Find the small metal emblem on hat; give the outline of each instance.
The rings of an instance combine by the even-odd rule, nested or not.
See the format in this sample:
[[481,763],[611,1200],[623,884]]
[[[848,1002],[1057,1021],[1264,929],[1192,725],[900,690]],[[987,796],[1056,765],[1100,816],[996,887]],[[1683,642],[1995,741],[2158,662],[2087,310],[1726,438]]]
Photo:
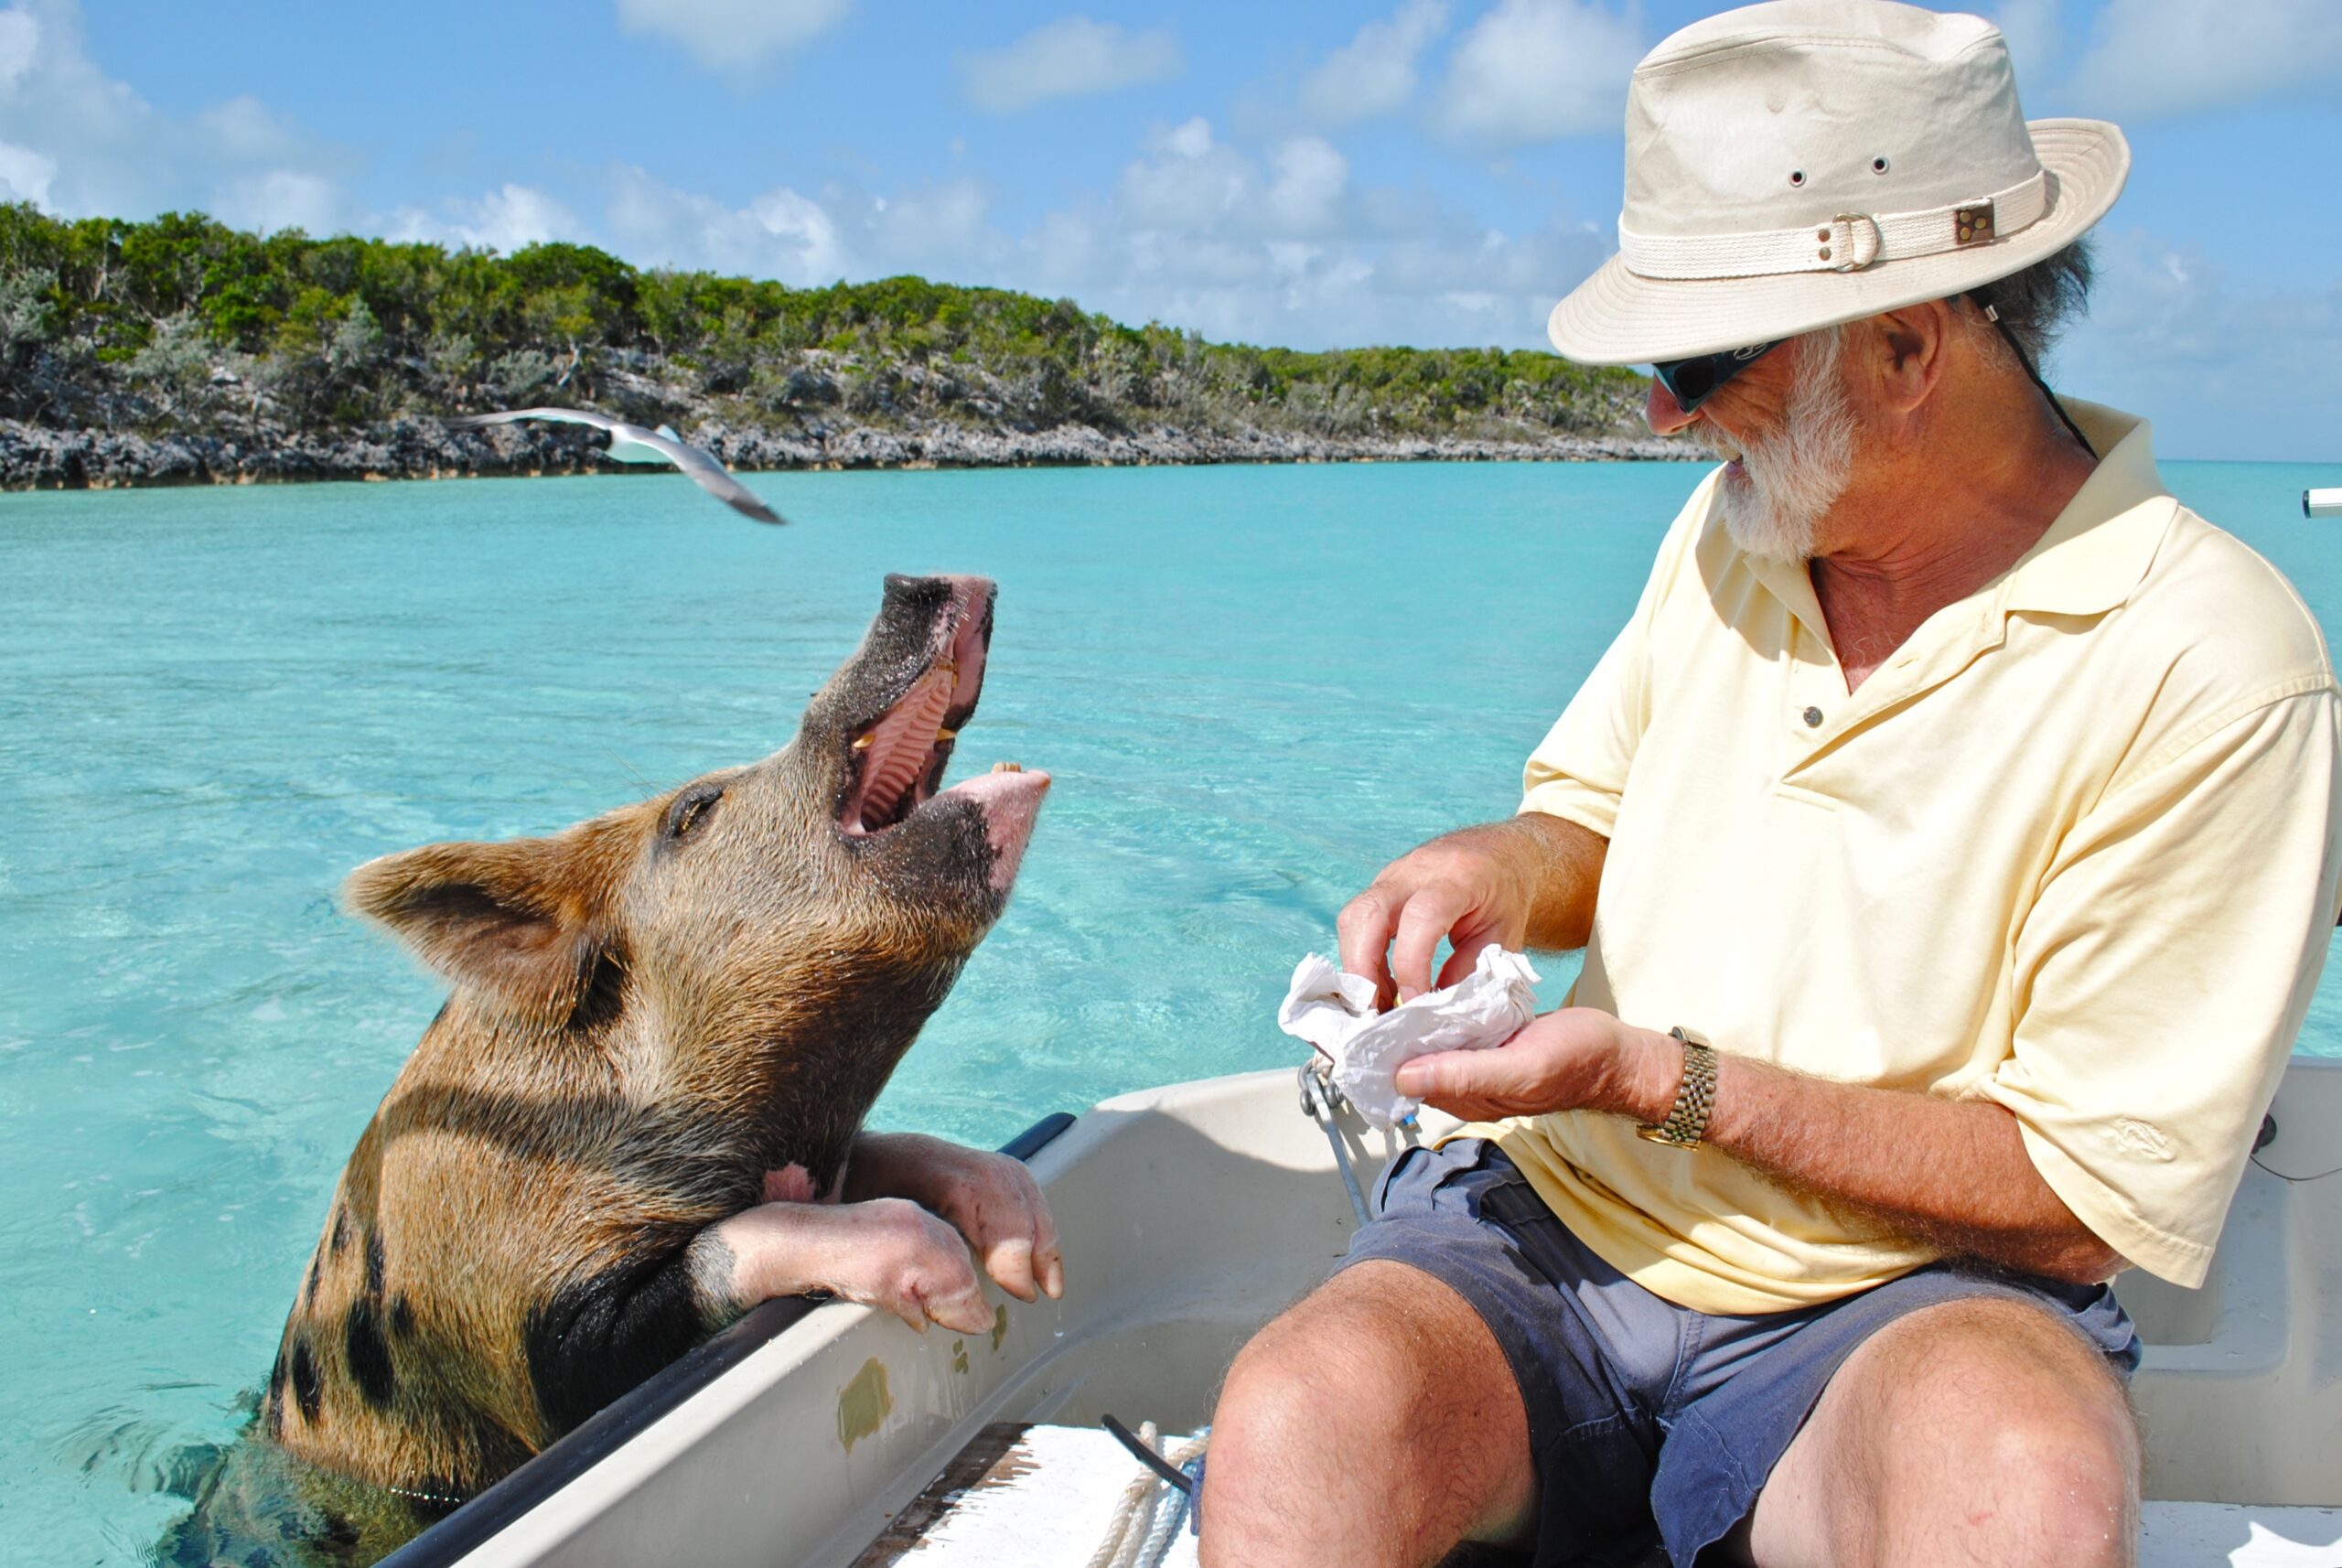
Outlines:
[[1989,200],[1955,208],[1955,246],[1966,246],[1989,242],[1995,238],[1994,203]]

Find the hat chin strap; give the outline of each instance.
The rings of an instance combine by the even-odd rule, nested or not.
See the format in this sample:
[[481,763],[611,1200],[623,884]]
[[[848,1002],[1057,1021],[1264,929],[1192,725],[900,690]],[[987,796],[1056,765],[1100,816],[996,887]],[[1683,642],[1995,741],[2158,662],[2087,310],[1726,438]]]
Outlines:
[[1623,213],[1619,224],[1620,254],[1627,270],[1643,278],[1680,280],[1719,279],[1862,270],[1878,263],[1981,247],[2025,229],[2041,217],[2047,205],[2047,171],[2038,169],[2029,179],[1971,200],[1927,209],[1886,214],[1842,213],[1829,220],[1794,229],[1717,236],[1666,236],[1638,233],[1628,227]]

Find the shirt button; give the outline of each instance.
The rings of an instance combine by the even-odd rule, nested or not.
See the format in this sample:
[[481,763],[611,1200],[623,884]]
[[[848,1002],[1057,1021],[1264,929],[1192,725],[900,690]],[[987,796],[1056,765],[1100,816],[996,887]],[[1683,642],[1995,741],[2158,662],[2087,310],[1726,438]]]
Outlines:
[[1815,706],[1808,706],[1803,711],[1801,717],[1808,727],[1819,727],[1823,723],[1824,715],[1821,710]]

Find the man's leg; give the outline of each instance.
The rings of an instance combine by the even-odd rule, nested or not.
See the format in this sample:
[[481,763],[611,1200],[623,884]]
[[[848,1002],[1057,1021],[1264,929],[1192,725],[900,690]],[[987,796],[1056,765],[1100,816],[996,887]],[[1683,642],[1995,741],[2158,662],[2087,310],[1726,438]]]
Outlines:
[[1532,1522],[1535,1486],[1525,1407],[1504,1352],[1475,1310],[1448,1285],[1406,1264],[1376,1259],[1346,1269],[1262,1331],[1235,1360],[1217,1406],[1201,1509],[1203,1562],[1210,1568],[1297,1568],[1305,1564],[1404,1568],[1434,1563],[1460,1541],[1523,1538]]
[[1739,1540],[1760,1568],[1853,1568],[1857,1565],[1980,1563],[2121,1568],[2135,1560],[2141,1456],[2137,1431],[2122,1385],[2098,1351],[2045,1310],[2016,1302],[1973,1298],[1917,1310],[1874,1334],[1835,1373],[1808,1422],[1775,1467]]

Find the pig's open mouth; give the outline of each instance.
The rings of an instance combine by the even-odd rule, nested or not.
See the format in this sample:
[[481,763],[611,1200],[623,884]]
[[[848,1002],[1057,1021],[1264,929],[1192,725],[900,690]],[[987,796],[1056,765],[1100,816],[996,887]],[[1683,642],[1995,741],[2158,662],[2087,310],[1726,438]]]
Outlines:
[[930,661],[902,695],[855,735],[852,746],[854,766],[840,816],[840,828],[850,836],[874,835],[901,823],[936,795],[953,750],[958,730],[973,713],[980,694],[991,626],[989,585],[956,593],[940,620]]

